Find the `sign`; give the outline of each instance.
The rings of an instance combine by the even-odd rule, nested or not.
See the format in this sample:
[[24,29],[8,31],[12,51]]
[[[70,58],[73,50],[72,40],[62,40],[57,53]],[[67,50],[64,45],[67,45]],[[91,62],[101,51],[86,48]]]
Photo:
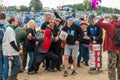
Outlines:
[[60,34],[59,38],[62,40],[66,39],[68,35],[68,33],[62,30]]
[[89,62],[90,60],[90,68],[96,68],[100,67],[100,44],[90,44],[89,49],[90,57]]

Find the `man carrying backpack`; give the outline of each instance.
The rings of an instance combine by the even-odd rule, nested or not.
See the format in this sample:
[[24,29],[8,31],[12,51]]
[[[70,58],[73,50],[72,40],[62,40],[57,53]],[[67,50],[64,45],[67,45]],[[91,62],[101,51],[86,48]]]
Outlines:
[[[116,20],[118,19],[118,16],[114,14],[112,16],[104,15],[103,18],[100,19],[97,23],[98,26],[105,29],[106,33],[105,34],[104,44],[103,49],[104,51],[108,51],[108,72],[109,80],[116,80],[120,80],[120,46],[116,46],[113,42],[114,36],[118,35],[114,32],[118,31],[116,30],[120,28],[117,27],[120,27],[120,21]],[[110,18],[110,22],[106,23],[103,22],[104,19],[108,19],[106,18]],[[118,78],[119,79],[116,79],[116,73]],[[117,73],[116,71],[117,68]]]
[[6,19],[6,15],[4,13],[0,13],[0,80],[4,80],[2,79],[3,77],[3,58],[2,45],[2,41],[4,34],[5,30],[5,26],[9,23],[4,19]]

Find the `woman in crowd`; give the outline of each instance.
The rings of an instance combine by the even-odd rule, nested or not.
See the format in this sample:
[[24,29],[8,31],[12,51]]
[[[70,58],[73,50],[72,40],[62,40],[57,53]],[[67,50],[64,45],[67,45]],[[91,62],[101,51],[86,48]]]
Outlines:
[[80,52],[78,56],[78,67],[80,67],[80,63],[81,59],[83,56],[84,54],[85,61],[85,65],[88,66],[90,65],[88,65],[89,55],[89,47],[90,39],[87,35],[87,30],[88,24],[85,22],[83,20],[80,24],[80,26],[84,34],[83,41],[81,41],[81,43],[79,45],[79,50]]
[[56,26],[56,21],[52,19],[49,21],[49,29],[51,30],[52,36],[52,37],[56,38],[56,41],[52,42],[50,50],[51,51],[57,55],[58,57],[59,55],[59,64],[57,65],[57,69],[60,70],[60,59],[62,58],[60,54],[61,50],[60,45],[59,34],[59,30]]
[[42,24],[40,32],[43,33],[46,28],[47,28],[49,24],[49,20],[52,18],[50,13],[49,13],[47,14],[46,15],[44,21],[44,23]]
[[27,36],[25,42],[26,49],[29,54],[30,59],[28,65],[28,74],[34,74],[35,73],[33,69],[33,64],[35,52],[35,49],[36,39],[37,41],[36,37],[36,33],[35,29],[37,25],[35,22],[36,21],[30,20],[27,24],[27,30],[26,28],[27,34]]

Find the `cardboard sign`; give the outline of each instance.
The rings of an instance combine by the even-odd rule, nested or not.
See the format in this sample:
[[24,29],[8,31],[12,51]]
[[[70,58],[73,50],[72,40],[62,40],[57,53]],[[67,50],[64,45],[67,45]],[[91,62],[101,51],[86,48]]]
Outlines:
[[61,40],[66,39],[68,35],[68,33],[62,30],[59,37]]
[[91,69],[92,68],[96,68],[100,67],[100,44],[90,44],[89,49],[89,53],[90,53],[89,57],[91,58],[89,58],[90,64]]

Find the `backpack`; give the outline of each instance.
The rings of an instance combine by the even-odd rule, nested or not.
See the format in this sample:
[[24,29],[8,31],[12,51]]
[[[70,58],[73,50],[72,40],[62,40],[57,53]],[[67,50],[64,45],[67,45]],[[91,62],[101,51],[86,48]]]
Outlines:
[[27,33],[25,29],[21,27],[17,27],[15,30],[16,36],[16,40],[21,42],[24,41],[27,35]]
[[0,45],[2,42],[5,30],[4,24],[1,24],[0,27]]
[[113,38],[112,39],[113,42],[115,44],[113,45],[120,46],[120,26],[118,27],[116,27],[115,34]]

